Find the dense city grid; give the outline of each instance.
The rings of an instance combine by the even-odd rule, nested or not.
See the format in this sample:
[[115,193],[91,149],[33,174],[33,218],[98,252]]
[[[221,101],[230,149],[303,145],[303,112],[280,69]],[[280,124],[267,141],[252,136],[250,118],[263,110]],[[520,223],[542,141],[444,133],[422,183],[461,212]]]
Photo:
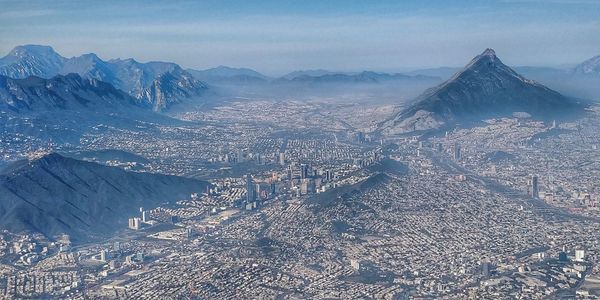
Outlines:
[[80,146],[40,143],[25,134],[3,133],[1,155],[13,159],[39,149],[58,151],[119,149],[145,156],[150,162],[140,165],[124,161],[99,161],[139,172],[159,172],[210,179],[213,186],[171,205],[141,209],[140,216],[131,216],[130,225],[111,238],[88,244],[72,245],[67,235],[53,242],[36,235],[1,234],[0,296],[4,297],[141,298],[155,299],[176,298],[367,298],[406,299],[410,297],[494,299],[505,298],[542,299],[546,297],[583,295],[597,288],[600,276],[597,266],[599,224],[597,204],[598,146],[600,127],[597,107],[580,121],[548,124],[528,119],[509,118],[490,120],[482,126],[455,130],[437,136],[381,139],[370,133],[376,120],[393,112],[392,107],[322,102],[257,103],[229,102],[213,109],[174,115],[186,122],[176,126],[148,123],[138,129],[102,128],[82,136]]

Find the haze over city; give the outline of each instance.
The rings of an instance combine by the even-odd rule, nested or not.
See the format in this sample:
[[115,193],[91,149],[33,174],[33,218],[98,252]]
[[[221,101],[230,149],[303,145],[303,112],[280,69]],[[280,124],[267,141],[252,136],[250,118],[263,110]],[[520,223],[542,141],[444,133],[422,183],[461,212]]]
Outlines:
[[0,1],[0,299],[582,299],[600,299],[600,35],[600,0],[408,1]]
[[6,53],[16,44],[49,44],[67,57],[93,52],[104,59],[133,57],[141,61],[160,60],[172,61],[189,68],[208,68],[220,65],[252,68],[273,76],[301,69],[323,69],[339,71],[405,71],[443,66],[458,67],[482,49],[490,47],[499,51],[510,65],[553,66],[574,65],[596,54],[600,41],[593,36],[600,31],[598,19],[599,1],[589,1],[490,1],[289,1],[162,1],[105,1],[101,2],[81,1],[3,1],[0,24],[0,52]]

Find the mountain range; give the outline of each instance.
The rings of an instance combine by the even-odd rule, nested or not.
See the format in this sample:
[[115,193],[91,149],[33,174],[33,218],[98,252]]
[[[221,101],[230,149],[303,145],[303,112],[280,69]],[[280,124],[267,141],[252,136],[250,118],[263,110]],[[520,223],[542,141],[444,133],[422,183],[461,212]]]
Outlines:
[[100,80],[106,82],[123,91],[141,102],[146,102],[154,111],[162,111],[186,99],[201,96],[207,88],[206,84],[196,79],[189,73],[176,64],[164,62],[155,62],[141,63],[131,59],[116,59],[105,61],[92,53],[70,58],[65,58],[48,46],[30,45],[16,47],[0,60],[0,75],[17,79],[21,79],[33,76],[49,79],[55,76],[73,73],[79,74],[83,78]]
[[16,232],[24,231],[35,232],[51,237],[61,234],[68,234],[75,240],[84,240],[95,236],[109,234],[119,229],[127,227],[128,218],[139,215],[139,207],[151,208],[167,202],[188,198],[191,193],[204,191],[209,183],[187,178],[159,174],[128,172],[116,167],[111,167],[66,157],[53,153],[35,159],[16,162],[0,171],[0,227]]
[[150,108],[149,103],[138,100],[102,81],[91,78],[82,78],[79,74],[71,73],[67,75],[58,75],[49,79],[32,76],[22,79],[15,79],[0,75],[0,108],[17,112],[38,112],[58,110],[122,110],[128,108]]
[[587,60],[576,66],[572,71],[576,74],[589,75],[596,76],[600,76],[600,55],[598,55]]
[[224,66],[218,66],[218,67],[202,70],[187,69],[187,71],[199,80],[212,84],[247,84],[266,83],[272,79],[269,77],[251,69],[247,68],[235,68]]
[[72,73],[65,75],[58,75],[49,79],[32,76],[24,79],[15,79],[0,75],[0,132],[4,135],[18,134],[50,143],[69,144],[79,144],[84,135],[99,128],[119,128],[123,130],[139,130],[139,126],[150,127],[164,125],[184,124],[186,122],[171,118],[164,114],[154,112],[150,103],[137,99],[105,82],[94,79],[84,78],[77,74]]
[[532,116],[537,118],[558,117],[581,108],[579,103],[534,81],[525,78],[501,62],[493,49],[487,49],[477,56],[460,71],[443,83],[426,91],[400,112],[389,120],[383,123],[384,133],[393,134],[431,130],[459,123],[478,121],[488,117],[509,116],[516,112],[525,112]]
[[387,73],[382,73],[369,71],[365,71],[357,73],[341,73],[320,70],[316,71],[301,72],[301,71],[291,73],[275,80],[276,83],[311,83],[316,84],[339,83],[377,83],[397,81],[429,81],[433,82],[440,81],[439,77],[420,75],[414,75],[414,76],[398,73],[391,74]]
[[188,69],[187,71],[198,79],[208,83],[217,85],[222,84],[238,84],[242,85],[253,84],[264,84],[269,83],[273,85],[288,84],[338,84],[343,83],[354,84],[358,83],[375,84],[384,82],[399,81],[440,81],[440,77],[417,74],[413,75],[409,75],[398,73],[387,73],[367,71],[357,72],[339,72],[323,70],[315,70],[295,71],[276,78],[269,77],[251,69],[245,68],[233,68],[224,66],[220,66],[215,68],[203,70],[198,70]]

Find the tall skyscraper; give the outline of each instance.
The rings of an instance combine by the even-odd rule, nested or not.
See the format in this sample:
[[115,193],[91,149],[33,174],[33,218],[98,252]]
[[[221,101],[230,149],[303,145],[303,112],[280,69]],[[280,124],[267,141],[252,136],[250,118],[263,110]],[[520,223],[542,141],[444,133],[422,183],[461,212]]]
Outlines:
[[287,174],[287,178],[288,180],[292,180],[293,178],[293,167],[291,164],[289,167],[288,165]]
[[247,195],[246,200],[248,203],[253,202],[256,200],[255,186],[253,182],[252,178],[250,174],[249,173],[246,177],[246,185]]
[[302,181],[300,187],[300,193],[303,195],[309,194],[308,193],[309,179],[302,179]]
[[238,149],[237,154],[237,162],[240,163],[244,162],[244,160],[243,149]]
[[326,170],[326,176],[325,176],[327,181],[329,182],[333,180],[334,176],[334,173],[330,170]]
[[532,198],[537,199],[539,198],[539,192],[538,177],[535,175],[533,175],[530,182],[530,194]]
[[309,167],[307,164],[301,164],[300,175],[301,179],[306,179],[309,175],[309,171],[308,173]]
[[130,229],[139,230],[141,227],[141,219],[137,217],[133,217],[135,218],[129,218],[129,221],[128,226]]
[[101,250],[100,255],[100,260],[104,262],[107,261],[107,250]]
[[454,159],[458,161],[459,160],[461,159],[461,148],[460,144],[456,143],[455,142],[454,153]]
[[259,185],[258,183],[254,185],[255,187],[254,191],[255,199],[260,195],[262,190],[261,189],[260,183]]
[[285,154],[284,152],[280,152],[279,155],[279,164],[283,166],[284,164],[285,166]]

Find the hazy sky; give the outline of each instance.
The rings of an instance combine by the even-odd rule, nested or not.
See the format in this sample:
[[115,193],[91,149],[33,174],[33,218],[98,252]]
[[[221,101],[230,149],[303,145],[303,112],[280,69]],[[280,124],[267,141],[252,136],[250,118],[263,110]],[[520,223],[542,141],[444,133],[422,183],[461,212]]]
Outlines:
[[225,1],[126,1],[0,0],[0,56],[19,44],[45,44],[53,46],[57,51],[67,57],[93,52],[104,59],[133,57],[141,61],[155,60],[174,61],[185,67],[206,68],[221,65],[250,67],[272,75],[298,69],[364,70],[397,71],[428,67],[464,65],[474,56],[488,47],[494,48],[501,59],[511,65],[555,66],[577,63],[600,53],[600,0],[531,0],[445,1],[425,0],[383,1],[369,0]]

